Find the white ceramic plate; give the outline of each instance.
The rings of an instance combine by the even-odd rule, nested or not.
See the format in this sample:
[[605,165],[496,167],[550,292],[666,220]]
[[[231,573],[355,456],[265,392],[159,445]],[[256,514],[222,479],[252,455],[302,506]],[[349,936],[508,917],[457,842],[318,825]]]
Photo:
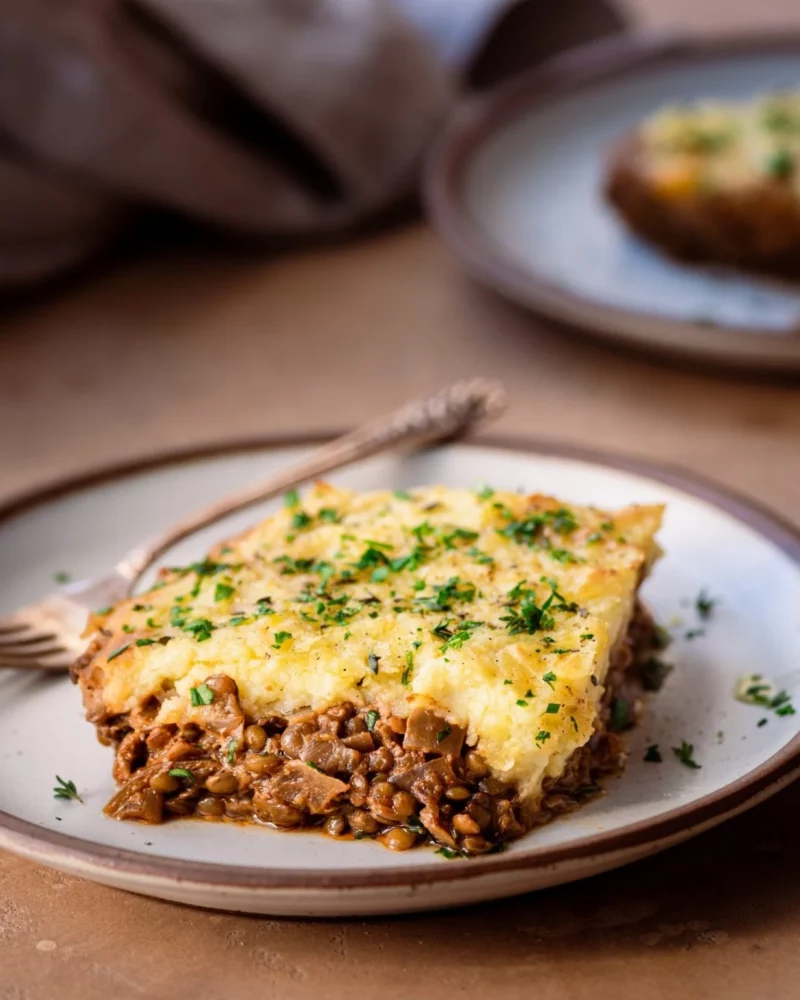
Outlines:
[[773,89],[800,86],[800,38],[777,38],[691,43],[631,36],[582,47],[465,108],[448,131],[431,161],[427,189],[433,220],[452,247],[478,277],[523,304],[592,333],[642,347],[752,367],[800,369],[800,287],[728,269],[681,264],[659,253],[630,234],[602,197],[603,174],[610,144],[654,110],[666,104],[703,98],[744,99]]
[[[502,855],[468,861],[448,861],[425,848],[396,855],[371,842],[338,843],[323,836],[190,820],[150,828],[106,819],[100,811],[112,792],[111,751],[96,742],[93,727],[84,721],[79,694],[67,678],[2,673],[0,679],[0,845],[34,860],[110,885],[186,903],[263,913],[319,916],[394,912],[459,904],[527,891],[586,876],[640,858],[691,836],[756,803],[795,778],[800,767],[800,714],[781,718],[733,700],[733,686],[738,674],[761,671],[791,691],[800,691],[800,538],[768,515],[672,472],[589,455],[499,446],[460,445],[413,456],[374,459],[333,478],[344,485],[365,489],[436,483],[467,487],[486,481],[498,487],[552,492],[574,502],[614,506],[636,501],[669,504],[661,539],[666,553],[644,591],[661,621],[672,622],[678,638],[668,653],[676,668],[663,691],[651,701],[645,724],[633,735],[631,764],[605,797],[511,845]],[[297,458],[303,447],[274,445],[235,450],[103,475],[0,512],[0,614],[53,588],[53,573],[67,571],[76,577],[102,573],[128,546],[186,512]],[[212,541],[244,526],[269,509],[267,504],[180,544],[164,560],[186,562],[201,555]],[[693,603],[702,588],[719,600],[703,636],[686,641],[684,633],[699,626]],[[76,781],[85,804],[53,799],[54,774]],[[693,744],[700,771],[683,767],[669,749],[684,739]],[[663,764],[644,763],[643,748],[654,741],[663,748]]]

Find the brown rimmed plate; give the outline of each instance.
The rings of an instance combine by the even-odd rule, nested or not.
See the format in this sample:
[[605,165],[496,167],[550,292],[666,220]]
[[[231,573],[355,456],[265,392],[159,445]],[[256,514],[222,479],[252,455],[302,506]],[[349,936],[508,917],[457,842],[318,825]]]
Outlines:
[[[684,473],[585,451],[507,442],[450,446],[413,456],[376,458],[334,478],[343,485],[365,489],[436,483],[461,487],[488,481],[498,487],[554,492],[568,500],[612,506],[638,501],[668,504],[661,540],[666,554],[645,586],[645,596],[676,637],[668,655],[676,669],[648,709],[646,723],[631,736],[632,757],[625,775],[584,809],[518,841],[500,855],[471,861],[447,860],[424,848],[396,855],[368,841],[341,843],[319,835],[189,820],[152,828],[104,819],[101,809],[111,792],[111,752],[97,743],[92,726],[84,721],[78,692],[66,679],[4,673],[0,676],[0,846],[36,861],[112,886],[191,904],[269,914],[324,916],[397,912],[462,904],[543,888],[622,865],[686,839],[761,801],[800,774],[800,715],[777,716],[733,699],[737,676],[760,671],[791,693],[800,685],[797,640],[800,618],[800,535],[768,513]],[[209,501],[298,457],[309,443],[285,440],[222,448],[109,471],[27,498],[0,511],[0,614],[53,588],[53,573],[66,571],[76,577],[98,573],[133,543],[203,501]],[[183,543],[165,556],[168,562],[190,562],[214,540],[242,527],[270,508],[266,505]],[[56,773],[76,783],[85,802],[55,800],[51,791]],[[717,601],[708,621],[700,621],[694,600],[703,589]],[[701,769],[686,768],[671,750],[685,739]],[[645,746],[659,744],[664,760],[659,764],[644,762]]]
[[469,101],[455,117],[429,160],[425,194],[433,223],[473,276],[523,306],[595,336],[642,349],[752,369],[800,371],[800,286],[725,268],[684,264],[670,259],[632,236],[604,201],[602,188],[606,157],[613,141],[662,105],[708,97],[739,100],[777,89],[800,86],[800,36],[783,34],[697,41],[632,34],[578,48],[494,91]]

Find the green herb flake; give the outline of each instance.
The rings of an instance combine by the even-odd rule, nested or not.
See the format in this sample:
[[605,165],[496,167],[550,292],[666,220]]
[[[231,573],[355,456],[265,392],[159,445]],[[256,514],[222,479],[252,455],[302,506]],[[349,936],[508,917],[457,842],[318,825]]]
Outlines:
[[628,701],[621,696],[617,696],[611,703],[611,712],[608,724],[608,727],[611,732],[619,732],[629,728],[632,724],[630,713],[630,707]]
[[682,739],[680,747],[672,747],[671,749],[679,761],[685,766],[692,769],[699,769],[702,767],[693,759],[694,746]]
[[434,854],[442,856],[449,860],[451,860],[462,856],[459,852],[448,847],[442,846],[435,851]]
[[94,614],[98,616],[106,616],[113,610],[113,606],[108,606],[103,608],[95,610]]
[[238,742],[236,739],[232,738],[228,742],[226,752],[226,760],[229,765],[234,764],[236,749],[237,751]]
[[672,664],[667,663],[654,656],[650,656],[638,666],[638,672],[643,688],[647,691],[659,691],[662,687],[667,678],[674,668]]
[[657,744],[652,744],[647,747],[643,760],[646,762],[662,763],[663,758]]
[[778,180],[785,180],[793,175],[795,168],[795,159],[790,150],[783,148],[775,150],[768,155],[764,162],[764,170],[767,175]]
[[314,762],[309,760],[310,761],[306,761],[307,766],[313,770],[320,773],[324,773],[323,769],[318,765]]
[[285,631],[278,631],[273,634],[274,642],[271,648],[279,649],[288,640],[292,639],[292,633]]
[[56,785],[53,789],[53,794],[55,798],[65,800],[75,800],[82,803],[83,800],[77,790],[75,783],[71,780],[65,780],[56,774]]
[[332,508],[321,508],[318,513],[319,520],[326,523],[338,523],[341,519],[337,511]]
[[311,516],[307,513],[303,511],[296,511],[292,518],[292,528],[295,530],[301,530],[307,527],[311,524],[312,520]]
[[190,699],[192,707],[206,706],[212,703],[214,699],[214,693],[207,683],[203,683],[197,687],[190,688]]
[[710,619],[717,603],[717,599],[711,597],[705,589],[702,589],[695,601],[695,608],[700,618],[705,621]]
[[373,733],[375,726],[379,719],[379,713],[374,710],[369,710],[365,716],[365,723],[368,731]]
[[144,647],[156,644],[156,640],[151,638],[138,638],[135,642],[136,647]]
[[287,508],[292,509],[298,507],[300,500],[298,491],[295,489],[291,489],[285,494],[284,503]]
[[179,767],[171,769],[167,772],[169,776],[179,778],[185,780],[190,784],[195,784],[195,778],[193,772],[187,768]]
[[547,684],[553,689],[554,687],[554,683],[557,679],[557,675],[551,671],[549,671],[543,675],[543,681]]
[[132,642],[127,642],[113,650],[107,657],[106,662],[110,662],[123,653],[132,646]]
[[67,572],[63,571],[58,571],[53,574],[54,582],[59,585],[63,585],[69,583],[71,579],[71,575]]
[[757,724],[758,727],[762,727],[766,725],[767,725],[769,720],[765,717],[761,719],[760,719],[758,723]]
[[535,737],[535,741],[538,743],[543,743],[547,741],[551,737],[551,733],[544,730],[540,730]]
[[401,680],[402,686],[408,686],[410,681],[410,677],[414,667],[414,659],[412,651],[408,650],[405,657],[406,662],[406,666],[402,674]]
[[485,501],[491,498],[495,493],[494,489],[484,483],[475,490],[478,500]]
[[557,714],[560,710],[561,706],[560,703],[549,703],[545,710],[545,714]]
[[372,651],[368,655],[368,666],[371,672],[376,675],[378,674],[380,657],[376,656]]
[[594,639],[594,634],[592,633],[584,633],[580,635],[580,639],[590,641]]
[[523,699],[519,699],[516,701],[516,705],[520,707],[528,707],[528,702]]
[[214,601],[219,602],[232,597],[235,592],[235,588],[229,584],[218,582],[215,587],[214,596]]
[[412,501],[413,499],[412,495],[404,490],[399,489],[392,491],[395,498],[406,501]]
[[436,736],[436,740],[437,744],[443,743],[452,732],[452,728],[449,723],[445,723],[444,727],[437,732]]

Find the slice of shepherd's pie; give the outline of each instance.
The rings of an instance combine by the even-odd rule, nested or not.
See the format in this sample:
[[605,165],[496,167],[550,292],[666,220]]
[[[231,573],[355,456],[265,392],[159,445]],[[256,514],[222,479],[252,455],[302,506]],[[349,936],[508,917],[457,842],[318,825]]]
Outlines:
[[659,550],[654,540],[663,513],[660,506],[632,506],[615,512],[567,505],[548,496],[438,488],[358,494],[319,484],[302,501],[292,493],[284,509],[194,565],[165,570],[154,588],[90,619],[91,646],[73,670],[101,740],[117,748],[113,775],[121,787],[106,808],[110,816],[154,822],[187,814],[261,822],[285,829],[319,825],[330,835],[378,836],[389,848],[404,849],[424,840],[464,854],[482,853],[579,804],[597,790],[597,779],[622,769],[626,749],[617,731],[634,722],[640,709],[638,664],[651,653],[652,620],[637,602],[637,589]]

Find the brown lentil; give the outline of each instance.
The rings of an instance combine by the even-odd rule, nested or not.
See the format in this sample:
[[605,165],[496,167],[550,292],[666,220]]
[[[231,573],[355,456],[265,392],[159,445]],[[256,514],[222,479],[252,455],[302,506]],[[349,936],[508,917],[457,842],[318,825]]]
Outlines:
[[206,783],[206,789],[216,795],[228,795],[238,790],[239,784],[237,778],[231,771],[226,770],[222,770],[207,778]]
[[382,843],[389,849],[395,851],[402,851],[410,849],[416,842],[416,834],[404,827],[395,827],[384,835],[381,839]]
[[150,778],[149,782],[150,788],[159,793],[168,794],[176,791],[181,787],[181,783],[179,779],[164,772],[162,772]]
[[267,735],[263,727],[259,725],[254,724],[246,727],[244,731],[244,738],[245,744],[249,750],[256,752],[262,751],[266,745]]
[[211,797],[206,797],[199,800],[196,807],[198,813],[205,816],[221,816],[224,811],[224,807],[222,803],[219,799]]

